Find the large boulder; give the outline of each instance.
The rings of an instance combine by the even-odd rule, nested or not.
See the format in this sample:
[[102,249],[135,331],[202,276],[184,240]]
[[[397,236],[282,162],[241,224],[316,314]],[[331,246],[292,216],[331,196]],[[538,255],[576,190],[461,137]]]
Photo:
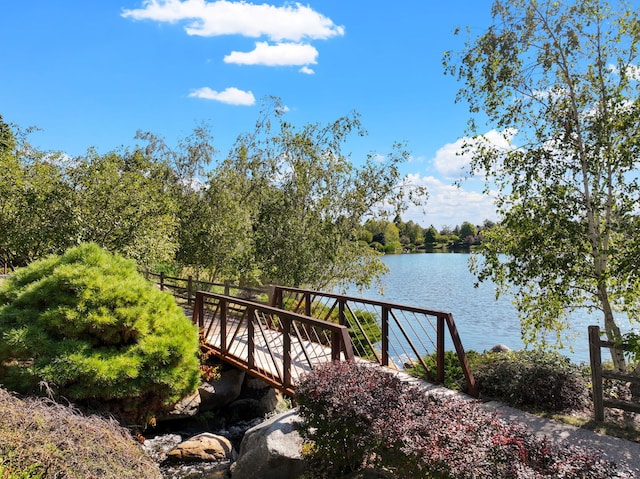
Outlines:
[[199,391],[197,391],[182,399],[174,406],[172,410],[158,418],[160,420],[174,420],[185,419],[193,417],[198,413],[200,409],[201,399]]
[[202,383],[199,388],[201,402],[200,407],[200,412],[215,410],[229,404],[235,400],[240,396],[245,375],[244,371],[233,368],[222,370],[218,379]]
[[263,479],[291,479],[298,478],[304,471],[304,463],[302,455],[303,437],[299,434],[297,426],[303,421],[295,408],[276,416],[248,430],[242,441],[237,461],[232,467],[232,479],[253,479],[257,477]]
[[167,458],[174,461],[182,461],[186,462],[195,461],[214,461],[231,460],[235,459],[236,454],[229,440],[224,437],[209,433],[202,433],[187,440],[179,444],[173,449],[167,453]]

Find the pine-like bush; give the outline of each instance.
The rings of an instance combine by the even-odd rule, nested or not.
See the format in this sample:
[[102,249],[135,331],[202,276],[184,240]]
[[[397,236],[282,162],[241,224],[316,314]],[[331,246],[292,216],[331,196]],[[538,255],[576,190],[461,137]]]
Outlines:
[[0,291],[0,381],[10,389],[24,393],[33,393],[44,387],[58,395],[76,402],[100,406],[129,419],[139,420],[173,404],[196,387],[198,379],[198,333],[171,296],[158,290],[138,273],[133,262],[111,254],[92,244],[85,244],[69,250],[61,256],[51,256],[18,270],[2,284]]

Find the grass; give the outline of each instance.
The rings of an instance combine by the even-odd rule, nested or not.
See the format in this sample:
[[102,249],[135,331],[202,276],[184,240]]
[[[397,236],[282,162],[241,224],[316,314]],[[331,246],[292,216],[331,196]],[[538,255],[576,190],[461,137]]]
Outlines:
[[576,411],[561,413],[551,413],[544,411],[526,411],[542,417],[552,419],[577,427],[593,431],[597,433],[640,443],[640,430],[638,420],[631,424],[624,419],[623,415],[615,410],[605,410],[605,421],[596,421],[591,410],[587,409],[583,411]]
[[146,455],[127,430],[118,425],[116,421],[96,416],[86,416],[69,407],[36,398],[21,399],[1,388],[0,390],[0,476],[18,479],[54,478],[77,479],[95,478],[114,479],[160,479],[161,475],[157,464]]

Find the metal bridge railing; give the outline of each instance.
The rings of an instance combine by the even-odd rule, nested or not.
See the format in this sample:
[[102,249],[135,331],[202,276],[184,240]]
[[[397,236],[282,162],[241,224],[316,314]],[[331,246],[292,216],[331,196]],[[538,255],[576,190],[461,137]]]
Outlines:
[[[465,377],[469,394],[478,397],[478,391],[476,383],[468,363],[464,349],[451,313],[417,307],[330,293],[294,288],[276,286],[273,293],[271,304],[278,308],[295,312],[345,326],[349,331],[354,355],[375,361],[384,366],[400,369],[407,365],[420,364],[434,382],[443,383],[445,379],[445,351],[454,347]],[[436,360],[436,370],[432,371],[425,361],[425,356],[434,353]]]
[[305,316],[296,312],[286,311],[264,304],[224,295],[197,291],[192,320],[199,327],[205,344],[222,359],[292,394],[297,378],[319,364],[336,360],[355,360],[348,331],[345,326]]

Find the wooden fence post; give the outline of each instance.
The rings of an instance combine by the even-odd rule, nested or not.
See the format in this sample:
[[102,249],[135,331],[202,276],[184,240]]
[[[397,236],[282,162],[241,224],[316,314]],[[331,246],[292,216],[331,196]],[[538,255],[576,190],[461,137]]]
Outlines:
[[594,417],[596,421],[604,421],[604,406],[602,376],[600,328],[597,326],[589,326],[588,330],[591,372],[592,378],[592,391],[594,407]]
[[165,277],[164,272],[161,272],[160,275],[160,290],[163,291],[164,291],[164,285]]
[[191,275],[188,276],[187,291],[187,304],[190,306],[192,303],[193,288],[192,277]]

